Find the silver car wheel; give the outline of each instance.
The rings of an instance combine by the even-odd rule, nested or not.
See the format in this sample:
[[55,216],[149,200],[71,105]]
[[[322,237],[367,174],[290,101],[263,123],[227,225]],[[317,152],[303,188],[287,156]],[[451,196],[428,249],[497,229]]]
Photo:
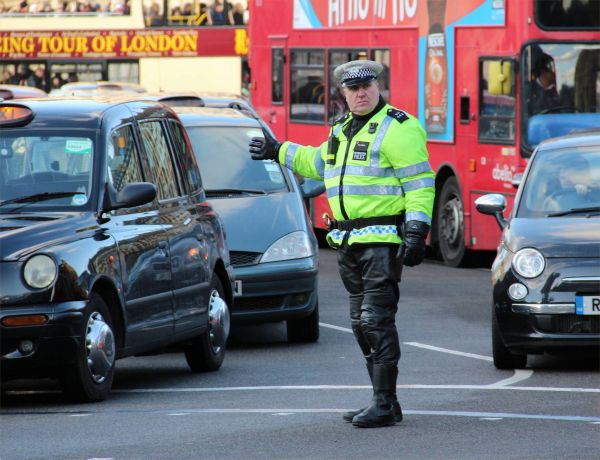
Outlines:
[[229,335],[230,327],[230,314],[229,309],[225,301],[220,297],[219,293],[216,289],[211,292],[209,307],[209,336],[212,349],[215,354],[219,353],[222,347],[226,345],[227,339]]
[[99,312],[95,311],[89,317],[86,329],[85,343],[87,356],[87,363],[89,371],[93,381],[98,384],[103,382],[107,377],[114,364],[116,346],[114,334],[109,324],[106,323],[103,317]]

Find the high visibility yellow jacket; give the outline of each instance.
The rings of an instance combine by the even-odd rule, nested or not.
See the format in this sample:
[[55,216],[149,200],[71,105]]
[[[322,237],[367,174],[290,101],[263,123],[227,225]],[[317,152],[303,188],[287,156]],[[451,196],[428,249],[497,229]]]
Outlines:
[[[435,192],[434,185],[435,175],[429,163],[426,147],[426,135],[418,119],[386,104],[349,140],[343,130],[352,119],[352,113],[337,121],[331,129],[329,143],[337,144],[331,137],[339,139],[339,145],[328,155],[328,140],[318,147],[300,145],[287,141],[280,146],[278,158],[279,162],[300,175],[325,181],[327,197],[335,220],[350,220],[360,218],[405,215],[405,221],[415,220],[424,222],[430,225]],[[331,246],[338,247],[347,235],[349,245],[360,243],[387,243],[398,244],[402,241],[395,225],[371,225],[350,230],[333,229],[328,233],[327,240]]]

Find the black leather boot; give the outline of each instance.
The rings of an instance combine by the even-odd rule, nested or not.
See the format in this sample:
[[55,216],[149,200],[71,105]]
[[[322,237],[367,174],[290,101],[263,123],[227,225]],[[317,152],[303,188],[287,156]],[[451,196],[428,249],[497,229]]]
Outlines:
[[[403,420],[403,416],[400,404],[397,400],[395,389],[395,384],[394,386],[393,410],[395,421],[398,423]],[[346,422],[351,423],[356,415],[358,415],[367,409],[367,407],[363,407],[363,408],[356,410],[345,412],[343,415],[343,420]],[[366,366],[370,377],[371,382],[373,383],[373,366],[371,362],[367,362]]]
[[373,384],[374,394],[370,405],[362,412],[353,418],[352,423],[356,427],[372,428],[395,425],[396,421],[394,410],[396,382],[398,371],[396,366],[377,364],[373,364]]

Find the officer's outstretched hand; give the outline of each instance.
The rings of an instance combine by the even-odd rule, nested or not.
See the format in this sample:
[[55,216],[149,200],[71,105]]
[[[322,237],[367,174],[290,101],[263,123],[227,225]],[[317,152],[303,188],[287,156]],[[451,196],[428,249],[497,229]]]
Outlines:
[[418,265],[423,261],[425,254],[425,242],[430,226],[423,222],[412,220],[414,221],[409,221],[405,224],[404,239],[405,248],[404,261],[404,265],[412,267]]
[[257,160],[271,160],[278,161],[278,153],[280,145],[270,133],[263,129],[264,137],[253,137],[249,144],[249,149],[252,159]]

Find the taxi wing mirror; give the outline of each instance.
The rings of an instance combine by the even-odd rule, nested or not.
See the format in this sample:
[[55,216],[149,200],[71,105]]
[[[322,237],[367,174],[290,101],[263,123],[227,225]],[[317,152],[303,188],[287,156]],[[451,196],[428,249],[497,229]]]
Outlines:
[[503,214],[507,205],[506,198],[500,194],[487,194],[475,200],[475,206],[478,212],[489,215],[493,215],[496,219],[501,229],[504,229],[507,223],[507,219],[505,219]]
[[156,196],[156,185],[146,182],[134,182],[128,184],[119,192],[117,192],[112,183],[108,183],[106,187],[103,210],[105,212],[117,209],[128,208],[145,204],[153,201]]

